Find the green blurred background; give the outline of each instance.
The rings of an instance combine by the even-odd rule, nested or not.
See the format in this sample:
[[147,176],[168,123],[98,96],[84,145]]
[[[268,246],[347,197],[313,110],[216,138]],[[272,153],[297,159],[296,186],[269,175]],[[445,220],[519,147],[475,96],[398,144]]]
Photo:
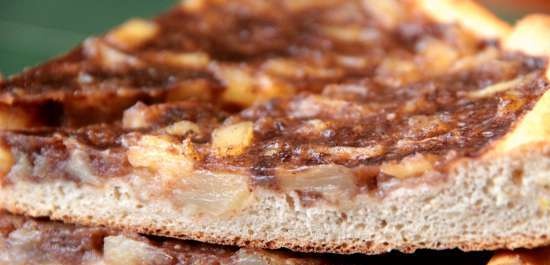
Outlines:
[[101,33],[131,17],[149,17],[162,11],[174,4],[176,0],[94,0],[90,1],[64,0],[0,0],[0,72],[9,75],[20,71],[26,67],[35,65],[51,57],[65,52],[89,35]]
[[[9,75],[20,71],[26,67],[32,66],[67,51],[89,35],[101,33],[131,17],[150,17],[175,4],[177,0],[45,0],[0,0],[0,72]],[[532,7],[529,11],[540,11],[549,6],[550,0],[482,0],[509,21],[520,16],[522,7]]]

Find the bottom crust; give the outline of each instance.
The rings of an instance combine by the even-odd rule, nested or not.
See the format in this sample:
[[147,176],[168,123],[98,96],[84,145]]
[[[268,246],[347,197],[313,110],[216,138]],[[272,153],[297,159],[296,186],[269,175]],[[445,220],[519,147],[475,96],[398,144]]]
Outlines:
[[0,202],[2,207],[12,212],[34,216],[48,216],[52,219],[87,225],[103,225],[144,233],[196,240],[212,243],[270,249],[283,248],[305,252],[359,253],[376,254],[396,250],[409,253],[419,249],[449,249],[458,248],[467,251],[524,248],[532,248],[550,243],[550,148],[545,147],[494,158],[464,161],[450,173],[448,179],[437,184],[421,183],[405,185],[381,198],[359,195],[342,209],[321,202],[310,206],[303,206],[298,197],[261,189],[253,190],[254,200],[237,214],[229,216],[191,216],[172,206],[168,201],[144,202],[123,183],[107,182],[102,189],[66,181],[34,183],[21,181],[4,186],[0,191]]

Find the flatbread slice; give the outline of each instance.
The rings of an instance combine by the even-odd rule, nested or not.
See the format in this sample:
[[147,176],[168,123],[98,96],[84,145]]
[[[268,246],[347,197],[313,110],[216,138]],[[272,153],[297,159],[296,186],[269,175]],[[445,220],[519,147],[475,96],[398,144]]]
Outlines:
[[395,250],[410,252],[420,249],[488,250],[538,247],[550,243],[550,159],[549,18],[541,15],[528,16],[512,28],[472,1],[225,1],[188,1],[152,21],[134,19],[101,37],[90,38],[70,54],[1,82],[1,169],[0,206],[12,212],[82,224],[99,225],[158,235],[255,248],[287,248],[304,252],[379,253]]
[[0,264],[19,265],[44,265],[48,264],[65,265],[208,265],[216,264],[225,265],[310,265],[393,264],[424,264],[485,265],[493,254],[489,252],[467,253],[456,251],[426,251],[412,255],[406,255],[395,253],[379,256],[351,255],[353,256],[337,255],[303,254],[290,252],[286,250],[263,250],[211,245],[192,241],[176,240],[167,238],[147,236],[100,227],[87,227],[50,221],[46,219],[35,219],[0,212]]

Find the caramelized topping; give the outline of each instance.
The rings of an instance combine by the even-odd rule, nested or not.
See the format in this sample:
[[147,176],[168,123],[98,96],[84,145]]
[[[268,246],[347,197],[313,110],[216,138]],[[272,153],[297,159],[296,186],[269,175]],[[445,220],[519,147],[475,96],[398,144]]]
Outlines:
[[142,167],[146,168],[167,179],[160,180],[163,182],[169,181],[174,178],[183,177],[193,170],[195,157],[197,156],[192,144],[189,143],[185,145],[180,144],[174,141],[170,137],[154,136],[145,135],[139,140],[137,144],[130,146],[127,154],[129,163],[136,168]]
[[435,161],[437,161],[437,157],[429,155],[416,154],[405,158],[398,162],[392,161],[384,162],[380,167],[381,173],[392,176],[402,179],[405,178],[418,176],[433,169]]
[[239,123],[221,127],[213,131],[212,136],[212,146],[215,151],[217,156],[223,157],[232,156],[236,156],[242,154],[245,150],[252,143],[253,137],[253,122],[242,122]]
[[15,160],[12,154],[10,149],[5,147],[4,145],[0,144],[0,176],[4,176],[10,171],[11,167],[15,164]]
[[155,36],[159,31],[159,27],[153,22],[148,21],[140,19],[132,19],[121,25],[110,32],[105,36],[106,40],[118,47],[124,50],[129,50],[137,48],[155,37]]
[[0,105],[0,129],[7,130],[14,130],[27,128],[33,125],[32,113],[33,114],[31,109],[26,111],[19,107],[13,107],[2,105]]
[[167,265],[174,264],[174,258],[160,249],[150,245],[150,244],[122,236],[109,236],[104,239],[104,253],[103,253],[106,264],[113,265],[140,265],[144,264]]
[[325,166],[313,167],[309,168],[299,169],[293,171],[281,170],[281,172],[277,172],[279,183],[284,192],[300,191],[311,194],[315,194],[323,196],[327,199],[332,201],[340,199],[345,199],[349,196],[354,194],[357,190],[357,185],[352,171],[346,167],[331,165],[327,165]]
[[161,132],[164,132],[170,135],[183,137],[184,136],[190,133],[200,134],[201,131],[199,126],[196,124],[190,121],[184,120],[177,122],[166,127],[161,130]]
[[500,82],[495,84],[492,84],[479,90],[473,91],[468,94],[469,97],[477,98],[488,97],[493,96],[494,94],[519,87],[529,83],[537,76],[532,74],[531,75],[523,76],[518,77],[512,80]]

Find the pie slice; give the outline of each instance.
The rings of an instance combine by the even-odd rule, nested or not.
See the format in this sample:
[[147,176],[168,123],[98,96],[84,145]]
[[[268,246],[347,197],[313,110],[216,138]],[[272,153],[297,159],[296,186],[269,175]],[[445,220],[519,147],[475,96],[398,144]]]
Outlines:
[[405,1],[333,0],[312,1],[192,0],[150,21],[134,19],[100,37],[90,38],[69,54],[4,81],[0,86],[1,164],[0,206],[12,212],[82,224],[101,225],[144,233],[254,248],[287,248],[303,252],[381,253],[393,250],[441,249],[486,250],[536,247],[550,243],[550,71],[547,63],[550,52],[550,17],[529,15],[512,28],[472,1],[432,0]]

